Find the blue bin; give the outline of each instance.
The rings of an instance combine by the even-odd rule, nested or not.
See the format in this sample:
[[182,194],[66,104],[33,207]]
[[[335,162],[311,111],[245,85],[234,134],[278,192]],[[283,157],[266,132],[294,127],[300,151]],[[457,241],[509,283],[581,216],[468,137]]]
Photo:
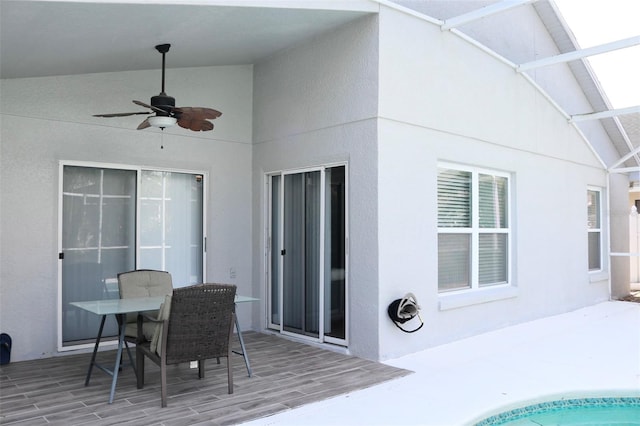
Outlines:
[[12,344],[12,340],[9,335],[5,333],[0,333],[0,365],[2,365],[10,363],[11,348]]

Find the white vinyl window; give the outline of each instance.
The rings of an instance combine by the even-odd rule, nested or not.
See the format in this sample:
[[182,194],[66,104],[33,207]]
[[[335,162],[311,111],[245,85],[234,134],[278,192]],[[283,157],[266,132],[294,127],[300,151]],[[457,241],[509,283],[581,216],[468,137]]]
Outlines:
[[440,292],[469,289],[508,284],[510,273],[510,248],[511,232],[509,216],[510,209],[509,202],[509,174],[448,164],[441,164],[438,170],[437,192],[438,196],[438,287]]
[[589,188],[587,191],[587,221],[588,243],[588,267],[590,272],[599,271],[602,269],[602,250],[601,205],[601,190],[594,188]]

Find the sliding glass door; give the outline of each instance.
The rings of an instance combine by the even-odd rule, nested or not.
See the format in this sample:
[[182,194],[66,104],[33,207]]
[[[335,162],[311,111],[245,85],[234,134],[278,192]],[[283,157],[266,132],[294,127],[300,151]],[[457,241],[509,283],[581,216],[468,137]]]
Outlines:
[[[61,183],[60,241],[61,279],[60,287],[61,299],[60,338],[62,347],[79,345],[94,339],[97,333],[99,320],[97,316],[73,307],[69,302],[118,298],[117,273],[136,269],[156,269],[169,271],[175,288],[204,281],[203,259],[204,255],[204,174],[148,170],[133,167],[129,169],[62,164]],[[108,319],[103,336],[116,335],[115,321]]]
[[283,271],[283,311],[284,315],[283,330],[315,337],[319,337],[320,303],[320,235],[320,171],[284,175],[284,208],[283,235],[284,243],[282,251]]
[[345,166],[336,166],[303,171],[278,174],[269,176],[270,200],[270,239],[271,243],[269,268],[270,298],[270,326],[283,332],[304,336],[312,339],[346,345],[346,277],[347,257],[346,197]]
[[[62,303],[62,341],[64,345],[81,343],[96,336],[100,320],[98,316],[69,305],[69,302],[118,298],[117,285],[112,281],[118,272],[134,269],[135,263],[136,171],[88,167],[64,166],[62,180],[62,229],[61,238],[62,250],[59,255],[61,261],[62,277],[61,295]],[[105,325],[104,335],[117,335],[116,322],[111,318]]]

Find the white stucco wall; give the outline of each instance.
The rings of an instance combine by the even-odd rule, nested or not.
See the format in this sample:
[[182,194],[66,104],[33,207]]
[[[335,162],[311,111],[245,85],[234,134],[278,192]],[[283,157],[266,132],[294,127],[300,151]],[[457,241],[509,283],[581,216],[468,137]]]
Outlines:
[[[607,279],[591,282],[587,269],[586,198],[587,185],[607,188],[607,176],[600,163],[580,135],[537,89],[506,64],[456,36],[417,18],[394,10],[383,8],[380,15],[380,95],[378,219],[379,243],[379,310],[409,290],[415,293],[423,309],[424,329],[413,335],[402,334],[384,316],[380,317],[380,359],[390,358],[507,325],[574,309],[609,298]],[[512,174],[513,288],[496,295],[494,289],[474,293],[489,295],[469,304],[474,295],[437,294],[437,165],[439,160],[508,172]],[[467,306],[450,309],[443,308],[464,299]]]
[[[251,294],[251,188],[252,66],[223,67],[167,70],[166,91],[177,99],[177,105],[213,107],[223,112],[213,132],[197,133],[178,128],[165,129],[164,137],[158,129],[134,130],[144,116],[105,119],[90,117],[97,113],[137,111],[142,109],[131,103],[132,98],[148,103],[150,96],[159,93],[160,74],[159,70],[11,80],[1,80],[0,213],[0,328],[13,336],[12,361],[57,355],[58,277],[58,183],[59,161],[68,160],[204,171],[209,174],[207,221],[208,248],[206,270],[208,281],[237,284],[241,294]],[[248,326],[250,312],[240,309],[241,321]],[[230,277],[230,268],[236,270],[235,279]]]
[[[296,47],[282,52],[255,66],[254,93],[254,155],[253,160],[254,182],[254,230],[265,230],[264,215],[265,198],[264,175],[269,172],[348,161],[349,180],[350,270],[348,287],[350,350],[355,354],[371,358],[377,353],[377,291],[377,265],[378,259],[376,199],[377,195],[377,81],[378,77],[377,54],[377,16],[369,16]],[[265,250],[264,231],[255,233],[254,292],[264,295],[266,290],[264,256],[257,255]],[[264,328],[266,315],[263,309],[256,317]]]
[[[362,48],[364,23],[372,18],[282,53],[256,66],[254,124],[254,229],[264,229],[264,172],[348,160],[350,173],[350,352],[367,358],[386,359],[496,328],[573,309],[609,298],[606,275],[593,281],[587,272],[585,206],[587,185],[607,189],[607,177],[601,164],[580,134],[534,85],[503,62],[460,38],[408,14],[382,7],[380,16],[378,112],[368,110],[367,102],[375,102],[374,90],[364,93],[370,74],[358,58],[369,50]],[[468,306],[448,310],[437,289],[436,167],[440,160],[511,172],[513,193],[513,288],[496,296],[492,288],[480,298],[486,303],[462,303]],[[414,336],[400,333],[386,316],[387,303],[409,291],[417,293],[427,326]],[[254,292],[265,292],[263,256],[254,257]],[[257,235],[253,252],[264,251],[265,240]],[[574,96],[580,92],[574,83],[566,88]],[[360,73],[351,87],[344,83]],[[259,312],[259,320],[264,322],[265,312]],[[375,159],[378,167],[366,164]]]
[[[550,35],[538,13],[552,13],[552,7],[540,2],[532,6],[517,7],[491,17],[470,22],[456,29],[475,40],[515,64],[521,64],[562,53]],[[584,94],[571,68],[565,63],[528,70],[525,74],[557,103],[561,109],[570,114],[579,114],[593,111],[593,106]],[[609,200],[610,205],[611,241],[613,252],[628,252],[628,222],[624,212],[626,203],[625,194],[629,185],[629,179],[626,174],[612,176],[610,183],[611,190]],[[600,120],[578,121],[577,126],[606,165],[611,166],[621,157],[621,153],[616,150]],[[473,2],[422,2],[395,0],[393,1],[430,16],[441,19],[447,19],[487,5],[491,2],[477,0]],[[611,267],[612,279],[612,292],[614,297],[627,294],[629,290],[629,257],[619,256],[612,259]]]

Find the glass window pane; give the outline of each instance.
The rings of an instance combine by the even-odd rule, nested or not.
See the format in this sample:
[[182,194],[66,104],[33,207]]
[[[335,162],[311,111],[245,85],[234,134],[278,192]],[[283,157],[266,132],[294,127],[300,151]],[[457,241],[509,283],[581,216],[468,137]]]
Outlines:
[[438,174],[438,227],[443,228],[467,228],[471,226],[471,185],[472,175],[470,172],[448,169],[439,169]]
[[131,235],[134,235],[135,223],[135,219],[130,210],[135,204],[134,196],[124,197],[105,197],[102,204],[102,215],[111,218],[107,221],[103,221],[101,233],[102,235],[102,245],[109,248],[122,247],[127,247],[131,245]]
[[479,235],[479,286],[485,286],[499,284],[503,284],[507,282],[507,269],[508,251],[507,234],[488,233]]
[[280,252],[281,248],[279,239],[280,233],[280,192],[281,178],[278,174],[271,178],[271,272],[270,276],[271,282],[271,293],[270,295],[271,301],[270,305],[271,309],[271,323],[280,325],[280,300],[279,296],[280,274]]
[[140,240],[141,248],[160,247],[163,239],[162,226],[162,220],[163,216],[162,207],[163,203],[161,199],[152,199],[148,197],[142,197],[140,201],[140,217],[145,219],[140,221],[140,226],[141,230],[140,235]]
[[171,273],[174,288],[202,282],[203,248],[203,179],[202,175],[182,173],[143,170],[141,178],[140,199],[140,255],[139,268],[166,270]]
[[325,279],[324,298],[325,321],[324,328],[325,335],[340,339],[346,339],[346,289],[345,285],[346,271],[346,195],[345,166],[326,168],[325,181],[325,242],[324,246],[325,254],[324,275]]
[[602,256],[601,239],[601,234],[599,231],[601,227],[601,208],[600,191],[594,190],[587,190],[587,212],[588,216],[587,220],[588,236],[588,265],[590,271],[599,270],[602,268],[601,260]]
[[479,194],[479,224],[481,228],[507,228],[507,210],[506,206],[507,192],[507,178],[483,174],[479,174],[479,180],[478,184]]
[[589,271],[601,269],[601,253],[600,232],[588,232],[588,255]]
[[144,194],[143,192],[145,198],[160,199],[163,197],[163,171],[155,171],[145,170],[141,176],[141,187],[144,188]]
[[284,257],[283,282],[283,326],[285,330],[308,335],[317,336],[319,331],[319,264],[320,194],[320,171],[286,175],[284,182],[285,197],[284,210],[284,249],[286,253]]
[[587,203],[588,210],[588,221],[587,225],[588,229],[600,229],[600,192],[598,191],[588,190],[588,205]]
[[164,270],[164,267],[162,263],[162,247],[153,248],[149,246],[144,247],[140,247],[140,252],[139,265],[145,265],[140,267],[145,269],[160,270]]
[[438,234],[438,286],[440,291],[454,290],[459,289],[469,288],[471,284],[470,277],[471,261],[470,257],[471,251],[471,236],[468,234]]

